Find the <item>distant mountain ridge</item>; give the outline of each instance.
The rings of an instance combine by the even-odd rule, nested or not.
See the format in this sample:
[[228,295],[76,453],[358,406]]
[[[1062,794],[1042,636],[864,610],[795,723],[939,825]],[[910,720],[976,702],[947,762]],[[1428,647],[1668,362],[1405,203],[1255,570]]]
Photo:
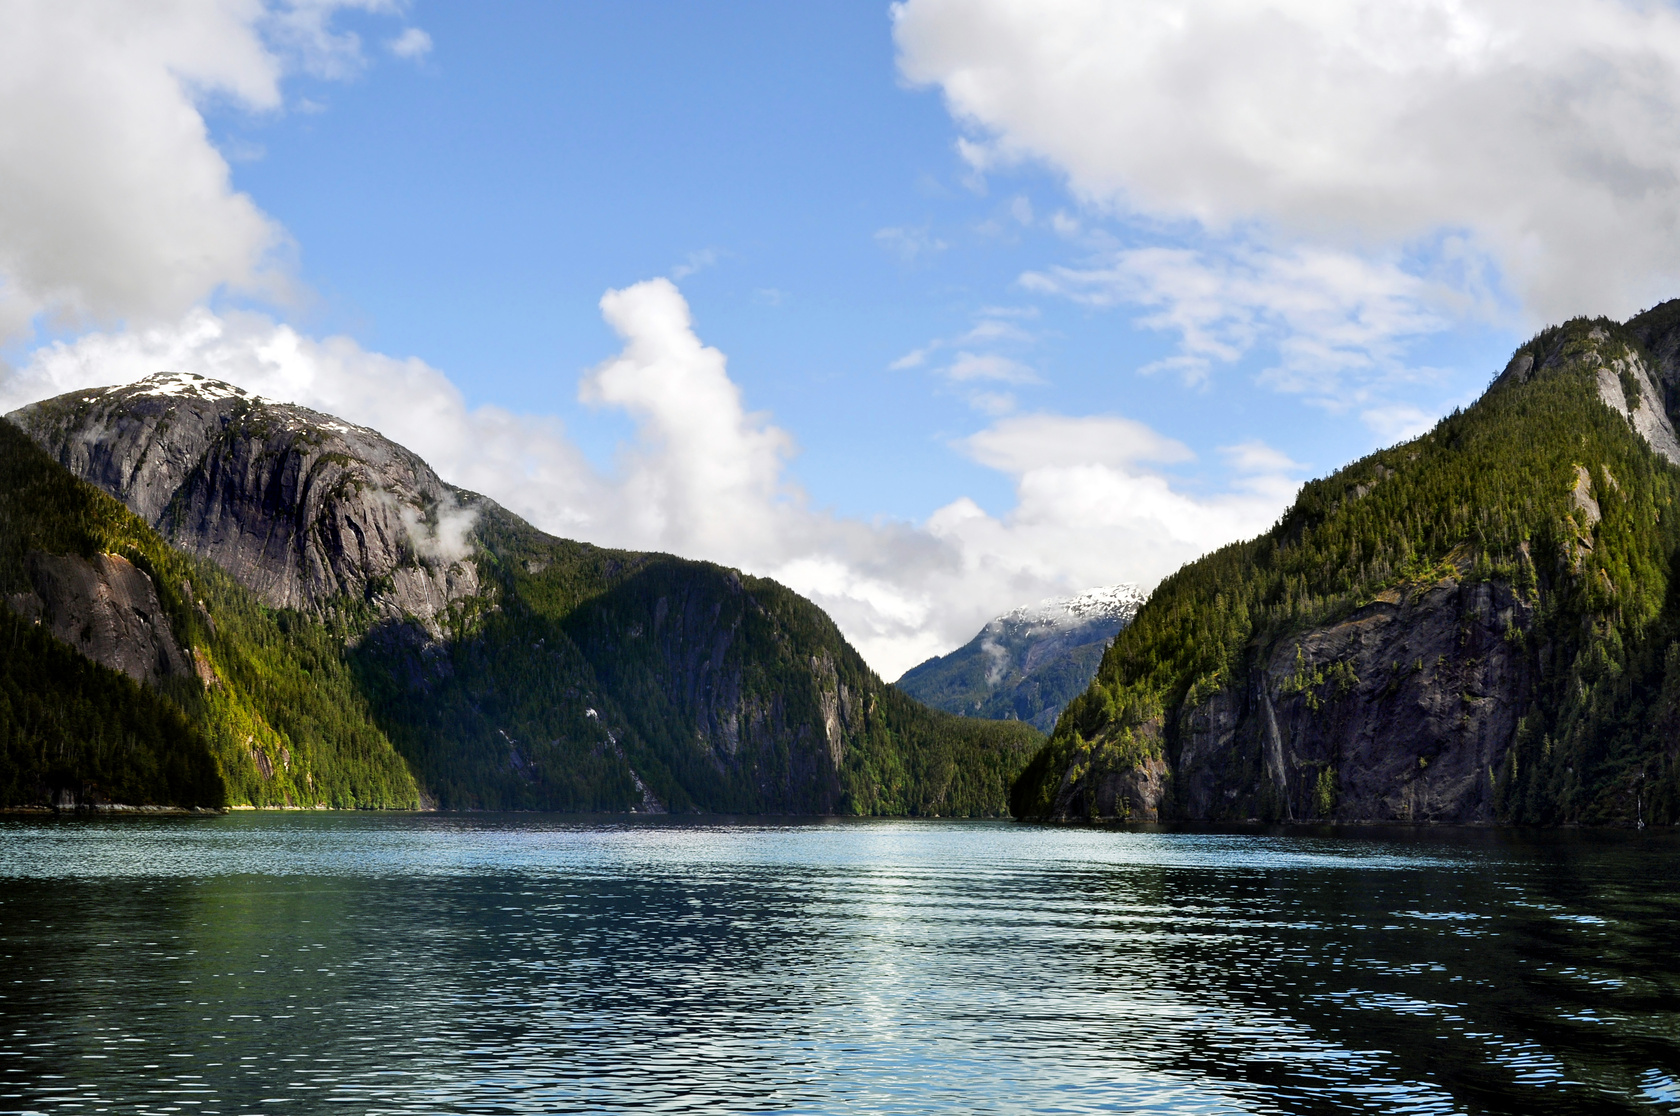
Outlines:
[[947,655],[933,658],[905,673],[895,685],[924,703],[949,712],[1000,720],[1020,720],[1048,733],[1066,704],[1085,690],[1095,673],[1106,645],[1131,619],[1145,598],[1134,585],[1116,584],[1017,608],[990,621],[968,644]]
[[[201,377],[163,373],[127,386],[72,392],[8,414],[0,440],[0,603],[36,637],[51,635],[104,667],[76,691],[131,718],[154,715],[145,693],[158,692],[188,719],[149,728],[164,776],[133,779],[105,764],[110,748],[79,751],[31,705],[0,703],[0,754],[18,757],[0,776],[1,803],[120,801],[116,787],[194,788],[192,803],[557,810],[828,814],[1001,815],[1009,783],[1040,738],[1028,727],[969,720],[926,708],[878,679],[820,608],[780,585],[708,563],[598,547],[548,536],[486,498],[445,484],[418,456],[369,429]],[[204,789],[191,750],[208,750],[222,787]],[[50,673],[36,638],[18,669]]]

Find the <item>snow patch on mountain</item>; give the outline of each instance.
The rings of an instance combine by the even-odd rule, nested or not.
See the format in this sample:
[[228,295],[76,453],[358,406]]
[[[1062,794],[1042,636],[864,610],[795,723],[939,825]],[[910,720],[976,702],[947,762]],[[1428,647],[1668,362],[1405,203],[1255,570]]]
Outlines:
[[1047,598],[1036,605],[1017,608],[991,621],[988,627],[1028,629],[1046,627],[1062,630],[1100,621],[1130,621],[1144,601],[1146,596],[1134,585],[1123,583],[1089,590],[1073,596]]

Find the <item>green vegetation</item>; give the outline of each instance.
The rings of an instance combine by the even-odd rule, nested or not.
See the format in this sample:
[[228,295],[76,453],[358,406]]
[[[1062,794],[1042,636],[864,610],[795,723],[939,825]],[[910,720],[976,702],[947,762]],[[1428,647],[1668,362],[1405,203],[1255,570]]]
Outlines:
[[[18,669],[25,698],[0,706],[0,738],[20,756],[5,771],[17,803],[48,801],[55,787],[78,784],[123,801],[391,808],[416,808],[422,786],[446,809],[622,810],[658,804],[676,811],[993,815],[1004,812],[1007,786],[1042,737],[1028,726],[973,721],[932,711],[880,684],[822,611],[779,585],[704,563],[610,550],[549,538],[487,502],[477,528],[482,592],[452,605],[440,640],[417,625],[381,618],[365,600],[341,598],[321,616],[267,608],[218,568],[175,551],[116,501],[70,475],[14,427],[0,421],[0,596],[31,593],[29,554],[120,555],[151,577],[173,635],[195,673],[164,678],[153,692],[91,664],[43,634],[11,620],[30,665]],[[74,710],[75,721],[42,719],[43,703]],[[39,680],[71,661],[83,665],[50,686]],[[181,756],[187,772],[213,779],[206,789],[169,765]],[[52,686],[77,686],[73,702]]]
[[[174,638],[204,674],[166,679],[158,689],[209,746],[228,804],[414,808],[419,793],[404,763],[375,724],[342,656],[344,620],[338,630],[296,613],[266,609],[218,568],[175,551],[121,504],[71,475],[8,423],[0,422],[0,596],[31,591],[27,554],[120,555],[152,577]],[[90,724],[104,707],[113,726],[123,722],[129,689],[89,683],[80,691]],[[25,707],[14,704],[0,714],[12,735],[37,731],[24,721]],[[178,739],[159,721],[160,739]]]
[[[357,673],[394,741],[444,807],[586,810],[621,810],[644,805],[643,788],[672,812],[1001,815],[1009,782],[1041,737],[1028,726],[991,724],[931,711],[880,683],[821,610],[778,584],[705,563],[605,549],[547,537],[493,506],[481,517],[478,569],[498,607],[458,615],[447,646],[430,645],[414,624],[377,628],[352,654]],[[836,773],[826,727],[825,699],[833,715],[841,759]]]
[[[1533,624],[1506,633],[1532,664],[1533,692],[1507,696],[1528,710],[1496,780],[1499,817],[1522,824],[1629,822],[1642,807],[1646,821],[1680,822],[1680,584],[1674,576],[1680,556],[1680,471],[1655,454],[1621,417],[1599,401],[1598,368],[1614,368],[1622,391],[1638,393],[1627,362],[1635,356],[1656,367],[1640,347],[1638,325],[1579,320],[1545,331],[1517,353],[1533,357],[1533,376],[1501,378],[1472,408],[1444,418],[1433,431],[1305,486],[1294,506],[1268,534],[1212,553],[1168,577],[1109,649],[1089,690],[1066,709],[1051,738],[1011,791],[1017,815],[1044,815],[1069,768],[1113,747],[1172,757],[1177,712],[1224,688],[1241,687],[1262,651],[1307,630],[1335,622],[1389,590],[1453,578],[1506,583],[1535,607]],[[1321,670],[1293,682],[1320,697],[1358,681]],[[1575,495],[1581,476],[1602,517],[1595,521]],[[1323,782],[1322,805],[1332,802],[1334,782]]]
[[225,788],[205,739],[171,701],[90,660],[4,609],[0,609],[0,807],[42,806],[67,793],[75,801],[216,808],[225,805]]

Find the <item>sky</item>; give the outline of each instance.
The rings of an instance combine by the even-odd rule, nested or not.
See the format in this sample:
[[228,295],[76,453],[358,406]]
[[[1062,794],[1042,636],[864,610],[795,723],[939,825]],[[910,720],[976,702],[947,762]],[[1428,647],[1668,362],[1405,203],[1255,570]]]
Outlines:
[[1518,343],[1543,325],[1581,314],[1623,318],[1680,291],[1680,14],[1671,4],[1548,0],[906,0],[902,3],[428,3],[423,0],[7,0],[0,44],[0,408],[165,370],[199,372],[372,426],[421,454],[443,475],[566,537],[712,560],[779,580],[818,602],[884,678],[965,643],[990,616],[1044,597],[1125,581],[1149,588],[1185,561],[1271,526],[1302,482],[1418,432],[1479,394]]

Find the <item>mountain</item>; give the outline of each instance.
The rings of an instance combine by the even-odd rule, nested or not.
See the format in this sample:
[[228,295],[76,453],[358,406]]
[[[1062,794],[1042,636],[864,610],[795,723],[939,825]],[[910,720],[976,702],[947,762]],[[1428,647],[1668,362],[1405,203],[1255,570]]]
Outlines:
[[[774,582],[671,556],[604,549],[547,536],[484,497],[445,484],[419,457],[366,428],[198,377],[165,373],[126,387],[75,392],[13,412],[0,427],[8,471],[0,477],[0,522],[16,525],[0,543],[0,592],[15,617],[173,702],[215,760],[229,803],[515,809],[927,814],[1000,814],[1009,782],[1041,738],[1029,728],[961,718],[927,708],[879,681],[819,608]],[[107,783],[86,779],[66,793],[90,802],[115,797]]]
[[1476,405],[1443,419],[1431,432],[1309,483],[1274,530],[1191,563],[1161,584],[1106,653],[1089,690],[1072,703],[1012,789],[1012,810],[1029,817],[1633,824],[1680,821],[1680,448],[1673,422],[1680,391],[1680,302],[1669,302],[1626,323],[1578,320],[1545,331],[1520,348]]
[[1089,590],[1072,597],[1046,599],[1035,606],[1018,608],[990,621],[968,644],[946,655],[933,657],[904,674],[894,685],[921,702],[950,712],[993,719],[1023,721],[1049,733],[1065,705],[1088,687],[1108,643],[1129,622],[1144,598],[1133,585],[1117,585]]
[[14,425],[0,423],[0,656],[5,659],[0,714],[5,767],[0,772],[0,806],[109,803],[216,807],[233,804],[408,808],[420,805],[419,791],[406,765],[377,727],[342,655],[343,640],[327,629],[269,609],[214,565],[174,550],[132,512],[56,464]]

